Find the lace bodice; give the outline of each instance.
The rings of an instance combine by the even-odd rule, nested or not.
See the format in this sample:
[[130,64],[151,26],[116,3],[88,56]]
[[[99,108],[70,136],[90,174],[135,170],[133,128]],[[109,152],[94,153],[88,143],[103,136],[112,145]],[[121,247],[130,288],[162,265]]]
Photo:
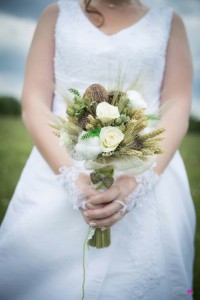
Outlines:
[[116,79],[119,73],[119,69],[122,68],[122,78],[125,74],[124,88],[127,88],[140,73],[142,80],[142,92],[149,106],[149,110],[153,111],[158,108],[160,91],[162,82],[165,65],[166,51],[169,35],[172,16],[172,8],[152,8],[135,24],[111,36],[104,34],[89,21],[82,11],[80,5],[79,0],[68,0],[66,1],[58,1],[59,13],[55,30],[55,50],[54,65],[56,89],[53,104],[53,113],[61,115],[65,114],[66,104],[61,95],[61,93],[65,91],[70,87],[76,88],[83,93],[88,86],[93,83],[100,83],[109,88],[115,87]]

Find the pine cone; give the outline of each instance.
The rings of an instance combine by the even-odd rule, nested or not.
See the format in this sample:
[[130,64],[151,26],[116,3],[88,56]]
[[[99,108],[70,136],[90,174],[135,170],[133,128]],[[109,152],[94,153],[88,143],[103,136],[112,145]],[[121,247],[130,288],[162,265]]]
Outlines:
[[138,151],[142,149],[143,147],[143,143],[142,139],[138,136],[137,135],[134,139],[133,146],[131,148],[135,150],[139,150]]
[[96,102],[97,104],[104,101],[108,102],[108,93],[107,91],[102,85],[98,84],[91,84],[86,90],[83,96],[83,98],[85,97],[91,99],[91,100]]
[[90,113],[89,112],[85,112],[78,118],[78,122],[77,120],[79,126],[83,128],[85,130],[86,130],[86,126],[89,122],[88,118],[87,118]]

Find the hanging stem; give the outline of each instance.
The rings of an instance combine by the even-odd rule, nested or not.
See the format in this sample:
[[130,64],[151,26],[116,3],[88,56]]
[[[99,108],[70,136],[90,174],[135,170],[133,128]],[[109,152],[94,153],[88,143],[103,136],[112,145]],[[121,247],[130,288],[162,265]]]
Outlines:
[[83,275],[82,290],[82,300],[84,300],[85,294],[85,283],[86,275],[85,260],[86,250],[88,243],[88,239],[93,229],[93,228],[94,227],[90,226],[87,233],[84,243],[83,250],[83,257],[82,261],[83,271]]

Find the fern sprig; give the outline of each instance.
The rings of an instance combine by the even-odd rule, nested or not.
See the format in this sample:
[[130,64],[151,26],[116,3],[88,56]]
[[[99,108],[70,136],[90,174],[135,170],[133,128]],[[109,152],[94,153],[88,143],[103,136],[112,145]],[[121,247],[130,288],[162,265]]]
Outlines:
[[68,89],[69,91],[70,92],[76,96],[80,97],[81,96],[78,90],[77,90],[73,88],[70,88]]
[[85,140],[83,139],[89,139],[87,138],[98,136],[100,135],[101,128],[96,128],[84,134],[81,138],[81,139]]

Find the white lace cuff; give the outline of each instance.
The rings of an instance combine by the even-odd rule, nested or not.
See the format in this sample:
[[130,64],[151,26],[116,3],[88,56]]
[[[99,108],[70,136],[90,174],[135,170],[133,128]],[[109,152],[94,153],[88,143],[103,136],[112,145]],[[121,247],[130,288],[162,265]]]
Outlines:
[[152,170],[154,169],[152,168],[144,173],[135,177],[136,181],[138,184],[134,191],[128,195],[127,200],[126,209],[127,211],[131,211],[135,206],[141,206],[142,204],[142,199],[155,187],[158,182],[160,178],[160,176]]
[[85,209],[86,201],[85,194],[77,187],[76,182],[77,179],[80,173],[80,169],[74,166],[70,167],[63,166],[59,168],[59,170],[60,174],[57,175],[57,179],[60,185],[64,187],[65,188],[67,192],[68,198],[73,208],[73,209],[77,209],[81,208]]

